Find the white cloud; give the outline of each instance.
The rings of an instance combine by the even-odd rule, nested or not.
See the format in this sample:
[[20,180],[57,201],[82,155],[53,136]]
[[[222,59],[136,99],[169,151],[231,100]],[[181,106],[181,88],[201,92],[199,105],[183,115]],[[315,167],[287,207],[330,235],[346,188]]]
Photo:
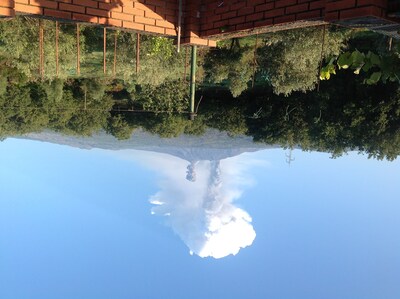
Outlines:
[[196,180],[190,181],[186,179],[188,162],[175,157],[153,154],[151,166],[162,173],[159,185],[161,190],[150,198],[150,202],[154,204],[152,214],[165,216],[167,223],[189,248],[190,252],[202,257],[209,257],[220,258],[230,255],[236,255],[240,249],[251,245],[255,239],[256,234],[251,223],[252,219],[245,210],[234,206],[234,201],[241,196],[243,187],[250,182],[243,177],[243,167],[236,167],[237,170],[233,171],[238,164],[236,159],[227,159],[220,162],[216,161],[200,161],[195,164]]
[[188,247],[191,255],[195,254],[201,257],[221,258],[230,255],[235,255],[243,248],[250,246],[253,242],[256,236],[250,215],[233,203],[242,196],[244,188],[255,184],[246,175],[250,167],[269,166],[265,162],[252,158],[250,154],[244,154],[220,161],[198,161],[192,164],[195,170],[193,177],[188,176],[189,168],[189,162],[171,155],[160,153],[134,150],[134,154],[130,151],[120,152],[119,156],[127,160],[133,160],[155,171],[159,177],[157,182],[161,190],[149,198],[149,202],[154,205],[151,210],[151,214],[162,216],[166,219],[166,222]]

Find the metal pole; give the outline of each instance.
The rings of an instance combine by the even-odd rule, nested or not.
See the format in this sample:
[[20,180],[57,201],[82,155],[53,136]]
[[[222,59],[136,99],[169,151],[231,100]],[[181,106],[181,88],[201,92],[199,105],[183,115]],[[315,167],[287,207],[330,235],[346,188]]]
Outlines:
[[179,6],[178,19],[178,23],[177,44],[177,50],[178,54],[180,52],[181,36],[181,32],[182,14],[182,0],[179,0]]
[[79,24],[77,24],[76,26],[76,30],[77,46],[77,75],[80,75],[80,31]]
[[194,120],[195,115],[196,117],[195,110],[195,84],[196,62],[197,54],[197,46],[193,44],[192,48],[191,57],[191,68],[190,87],[190,120]]

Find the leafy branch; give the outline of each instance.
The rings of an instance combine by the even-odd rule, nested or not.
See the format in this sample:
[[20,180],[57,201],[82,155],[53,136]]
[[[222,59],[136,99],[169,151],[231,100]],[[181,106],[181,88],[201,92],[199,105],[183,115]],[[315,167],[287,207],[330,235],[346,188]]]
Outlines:
[[321,80],[329,80],[332,74],[335,75],[337,70],[345,69],[349,69],[353,70],[354,74],[359,75],[362,71],[368,76],[364,81],[365,84],[372,85],[377,84],[380,80],[384,83],[389,82],[400,82],[400,69],[399,67],[400,61],[398,57],[394,55],[384,55],[380,56],[370,51],[366,54],[356,50],[352,52],[346,52],[330,59],[328,64],[321,68],[320,77]]

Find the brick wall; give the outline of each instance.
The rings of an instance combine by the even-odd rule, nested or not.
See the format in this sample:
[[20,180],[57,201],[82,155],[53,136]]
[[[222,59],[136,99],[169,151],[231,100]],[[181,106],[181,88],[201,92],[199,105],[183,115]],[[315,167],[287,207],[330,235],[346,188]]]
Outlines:
[[250,0],[246,1],[240,0],[204,0],[202,9],[203,11],[201,23],[201,36],[209,36],[218,35],[225,32],[231,32],[281,24],[298,21],[319,20],[323,19],[325,7],[325,0],[278,0],[274,1],[268,0]]
[[[11,16],[15,14],[26,14],[39,15],[59,20],[70,20],[97,24],[105,26],[129,29],[141,32],[169,36],[176,36],[177,32],[176,28],[178,12],[178,2],[175,0],[145,0],[141,1],[125,0],[0,0],[0,15],[7,16]],[[197,40],[190,40],[186,41],[204,45],[211,46],[215,46],[215,42],[201,39],[197,36]]]
[[342,21],[370,16],[380,18],[386,18],[386,13],[388,1],[386,0],[328,0],[326,6],[326,10],[325,21]]
[[[183,18],[182,43],[188,43],[209,46],[215,46],[215,42],[208,39],[222,39],[227,34],[231,36],[260,29],[270,31],[294,27],[318,25],[328,22],[335,22],[367,17],[386,19],[388,0],[183,0]],[[176,27],[178,23],[178,0],[0,0],[0,16],[12,16],[16,14],[28,14],[39,15],[60,20],[71,20],[92,23],[101,25],[135,30],[141,32],[171,36],[177,36]]]
[[15,12],[19,14],[30,14],[41,15],[58,19],[72,20],[126,28],[153,33],[175,36],[176,34],[174,22],[176,14],[177,6],[174,0],[161,1],[153,0],[146,0],[142,2],[135,2],[131,0],[29,0],[15,0]]
[[246,32],[250,31],[257,32],[255,29],[266,29],[260,32],[265,32],[302,26],[320,25],[326,22],[331,23],[338,23],[346,24],[347,19],[357,21],[363,19],[373,18],[382,20],[389,23],[394,20],[387,17],[388,0],[202,0],[200,28],[200,36],[203,37],[219,39],[228,33],[230,37],[235,33],[240,36],[241,31]]
[[14,15],[14,1],[12,0],[0,0],[0,17],[13,17]]

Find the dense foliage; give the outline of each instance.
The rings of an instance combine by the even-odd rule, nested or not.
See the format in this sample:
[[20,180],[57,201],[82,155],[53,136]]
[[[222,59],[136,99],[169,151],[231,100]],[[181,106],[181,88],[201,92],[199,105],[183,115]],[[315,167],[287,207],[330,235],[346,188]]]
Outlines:
[[[76,52],[75,27],[71,24],[60,26],[60,74],[56,77],[54,65],[54,23],[43,20],[42,25],[47,32],[44,44],[45,58],[45,77],[38,77],[38,45],[32,42],[38,33],[38,20],[17,18],[16,22],[0,22],[0,138],[42,131],[47,129],[66,134],[87,136],[103,130],[119,139],[129,138],[135,130],[139,128],[166,138],[187,134],[202,135],[208,127],[225,131],[231,136],[242,135],[252,136],[255,141],[289,148],[300,147],[305,150],[325,151],[338,156],[350,150],[357,150],[375,158],[393,160],[400,154],[400,94],[398,80],[375,80],[373,85],[365,84],[373,72],[384,72],[382,61],[388,57],[392,60],[392,70],[397,71],[399,57],[396,43],[390,52],[385,45],[385,38],[374,35],[372,40],[376,45],[373,53],[368,51],[363,41],[345,31],[319,27],[229,41],[210,51],[203,49],[200,53],[199,65],[204,71],[204,84],[197,91],[197,102],[202,98],[195,121],[188,121],[188,83],[183,76],[186,52],[176,53],[171,40],[158,37],[142,37],[140,73],[136,73],[135,60],[136,34],[115,32],[107,36],[107,73],[103,75],[102,62],[102,31],[95,27],[81,27],[82,64],[81,77],[75,74]],[[331,65],[353,71],[339,71],[328,80],[321,81],[320,91],[315,90],[321,58],[325,61],[323,72]],[[116,73],[109,67],[116,58]],[[348,53],[361,53],[343,57],[342,49]],[[117,40],[117,56],[112,50]],[[320,44],[324,38],[324,48]],[[354,72],[360,70],[358,77]]]

